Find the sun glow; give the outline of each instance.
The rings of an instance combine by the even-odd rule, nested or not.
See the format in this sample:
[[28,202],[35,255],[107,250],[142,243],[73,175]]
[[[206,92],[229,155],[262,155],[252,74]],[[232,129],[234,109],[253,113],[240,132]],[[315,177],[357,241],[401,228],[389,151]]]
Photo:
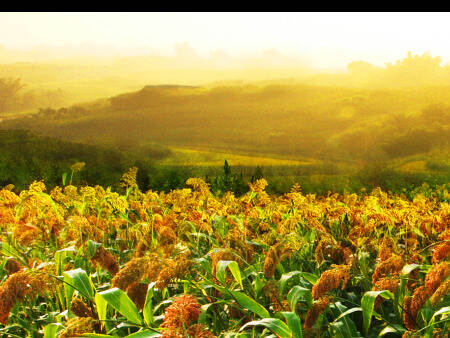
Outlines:
[[447,42],[450,26],[447,13],[352,13],[0,13],[0,45],[9,49],[35,49],[49,56],[88,55],[105,56],[126,55],[146,55],[150,54],[171,55],[180,51],[203,57],[231,56],[240,58],[255,55],[273,56],[276,52],[319,68],[344,68],[349,62],[360,59],[380,66],[404,56],[409,50],[421,54],[427,51],[441,56],[445,62],[450,59],[450,48]]

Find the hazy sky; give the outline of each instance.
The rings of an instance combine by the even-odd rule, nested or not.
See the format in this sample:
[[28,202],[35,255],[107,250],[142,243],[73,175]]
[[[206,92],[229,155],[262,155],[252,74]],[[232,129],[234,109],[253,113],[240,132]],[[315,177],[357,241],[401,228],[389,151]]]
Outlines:
[[81,51],[85,50],[87,54],[115,54],[130,55],[154,53],[173,56],[175,43],[187,42],[201,57],[207,57],[214,51],[222,50],[234,57],[244,57],[260,55],[265,50],[274,49],[288,56],[294,56],[307,61],[313,66],[325,68],[345,67],[350,61],[363,60],[379,65],[405,57],[410,49],[415,55],[429,51],[434,56],[441,56],[446,64],[450,59],[450,13],[0,13],[0,45],[9,49],[29,49],[41,46],[63,47]]

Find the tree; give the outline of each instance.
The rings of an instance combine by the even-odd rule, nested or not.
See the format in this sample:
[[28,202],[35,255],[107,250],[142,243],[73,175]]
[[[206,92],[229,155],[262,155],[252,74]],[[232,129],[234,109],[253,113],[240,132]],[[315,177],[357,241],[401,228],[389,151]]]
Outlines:
[[21,83],[21,79],[19,78],[0,78],[0,113],[1,113],[5,112],[8,101],[14,98],[18,92],[18,91],[22,89],[25,85]]

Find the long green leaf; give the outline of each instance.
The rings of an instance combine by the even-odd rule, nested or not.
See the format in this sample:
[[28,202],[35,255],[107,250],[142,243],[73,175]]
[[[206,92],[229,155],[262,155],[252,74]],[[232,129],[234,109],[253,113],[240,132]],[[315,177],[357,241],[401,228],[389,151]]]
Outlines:
[[373,313],[374,304],[375,300],[378,296],[382,296],[382,297],[387,299],[389,298],[393,299],[394,295],[388,290],[381,291],[369,291],[364,294],[361,300],[361,306],[363,313],[363,326],[365,335],[367,335],[370,326],[371,320]]
[[143,312],[144,320],[147,326],[151,326],[153,322],[153,309],[152,302],[153,294],[153,290],[155,283],[156,282],[151,282],[148,286],[145,303],[144,305]]
[[269,318],[270,316],[269,312],[260,304],[248,296],[241,292],[235,291],[230,291],[230,292],[235,298],[240,305],[244,308],[251,311],[256,314],[262,318]]
[[267,328],[277,335],[281,338],[291,338],[293,334],[293,333],[285,323],[279,319],[275,318],[265,318],[260,320],[250,322],[241,327],[242,328],[238,331],[242,331],[251,326],[263,326]]
[[141,331],[125,336],[128,338],[146,338],[157,337],[161,336],[161,334],[152,330],[143,330],[145,331]]
[[102,297],[105,301],[121,314],[126,317],[128,321],[134,324],[141,325],[143,324],[143,320],[136,306],[133,302],[128,296],[125,292],[118,288],[113,288],[96,294],[98,297]]
[[56,338],[57,332],[64,326],[60,323],[50,323],[44,327],[44,338]]
[[279,281],[281,294],[282,293],[284,293],[284,290],[288,281],[293,277],[297,275],[299,275],[302,273],[299,271],[291,271],[282,275]]
[[[65,288],[68,288],[70,294],[70,289],[72,289],[71,292],[73,295],[73,288],[79,291],[82,295],[90,300],[94,300],[94,288],[92,282],[84,270],[79,268],[73,270],[67,271],[63,273],[64,277],[64,281],[69,284],[65,284]],[[71,297],[67,299],[69,305],[72,298]],[[67,292],[66,295],[67,297]]]
[[1,253],[6,256],[11,256],[22,262],[22,265],[27,266],[28,266],[27,258],[21,253],[14,248],[14,247],[9,244],[5,242],[0,242],[0,253]]
[[109,329],[108,324],[109,323],[104,321],[106,321],[107,311],[107,304],[106,300],[97,293],[95,296],[95,301],[98,315],[99,319],[100,320],[106,325],[108,330]]
[[356,326],[352,319],[348,317],[348,315],[355,312],[362,311],[362,307],[356,307],[349,309],[340,302],[338,301],[329,307],[334,313],[334,315],[339,314],[336,318],[330,325],[334,330],[333,334],[337,337],[342,338],[352,338],[361,337],[361,334],[357,331]]
[[74,253],[76,253],[76,249],[75,246],[71,246],[66,248],[56,251],[54,256],[55,262],[57,269],[57,274],[59,275],[61,274],[63,269],[64,259],[69,256],[69,257],[73,257]]
[[305,272],[301,272],[301,276],[309,282],[309,283],[314,284],[316,283],[319,278],[317,275],[310,273]]
[[386,326],[379,334],[378,337],[381,337],[389,333],[403,333],[407,331],[402,325],[396,324]]
[[450,306],[448,306],[440,309],[435,312],[428,323],[428,324],[425,328],[421,329],[426,331],[426,332],[424,337],[427,338],[432,336],[432,332],[435,324],[436,318],[438,316],[444,314],[450,314]]
[[301,321],[297,313],[293,312],[282,312],[282,313],[286,320],[287,324],[293,335],[292,337],[295,338],[303,338],[302,331]]
[[216,268],[216,276],[219,281],[223,284],[225,284],[225,278],[226,268],[228,267],[236,281],[238,282],[242,289],[243,289],[242,279],[240,270],[238,265],[236,261],[228,261],[222,260],[217,263]]
[[301,299],[307,301],[309,307],[311,306],[313,302],[313,298],[311,292],[311,290],[300,286],[294,286],[289,292],[287,296],[287,299],[289,304],[292,311],[295,311],[297,302]]

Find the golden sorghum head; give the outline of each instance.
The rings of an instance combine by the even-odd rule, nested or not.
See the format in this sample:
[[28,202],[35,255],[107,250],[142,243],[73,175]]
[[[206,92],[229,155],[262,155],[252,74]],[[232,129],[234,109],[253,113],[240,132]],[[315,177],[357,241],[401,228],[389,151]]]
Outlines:
[[351,252],[348,251],[349,249],[344,250],[344,248],[333,244],[331,240],[327,238],[323,238],[318,244],[315,250],[315,256],[316,260],[319,264],[323,262],[324,259],[328,259],[332,261],[336,264],[341,264],[348,260],[348,262],[351,262]]
[[99,247],[98,247],[96,252],[94,256],[91,258],[91,262],[92,262],[94,266],[98,263],[102,268],[106,270],[113,276],[119,272],[119,266],[113,255],[107,250],[102,246],[101,246]]
[[21,270],[9,276],[7,280],[0,286],[0,322],[7,325],[9,314],[16,302],[22,302],[26,296],[32,297],[38,294],[42,294],[50,288],[53,284],[48,274],[42,272],[29,270]]
[[21,268],[20,263],[16,260],[12,258],[11,258],[7,260],[7,261],[4,268],[8,273],[10,275],[21,270]]
[[278,260],[277,250],[276,246],[271,246],[268,251],[264,262],[264,273],[267,278],[269,278],[273,277],[274,273],[275,273],[276,267],[279,261]]
[[165,264],[165,262],[157,253],[153,253],[148,256],[147,255],[148,264],[147,269],[142,277],[147,278],[151,281],[156,281],[160,272]]
[[203,194],[205,194],[209,193],[209,186],[203,179],[199,178],[190,178],[186,180],[186,185],[192,188],[194,191],[199,192]]
[[16,194],[5,187],[1,190],[0,191],[0,206],[2,205],[8,207],[13,207],[20,202],[20,198]]
[[183,330],[177,329],[169,329],[161,332],[161,338],[184,338],[185,336]]
[[148,288],[148,285],[143,283],[133,282],[133,283],[129,285],[126,291],[127,294],[131,300],[135,303],[136,307],[140,310],[144,307]]
[[259,193],[264,191],[268,184],[268,182],[263,178],[261,178],[252,183],[249,183],[250,190],[255,192]]
[[433,307],[437,305],[443,296],[450,294],[450,279],[442,283],[438,288],[433,294],[431,298],[431,304]]
[[140,281],[148,268],[148,259],[144,257],[145,258],[134,258],[127,263],[114,277],[111,281],[111,284],[113,287],[117,287],[125,291],[131,283]]
[[0,322],[6,325],[8,321],[9,314],[12,309],[17,301],[22,301],[25,297],[28,291],[28,286],[29,276],[28,271],[23,270],[11,275],[3,284],[0,289]]
[[12,191],[12,188],[13,190],[15,186],[14,185],[14,184],[8,184],[2,188],[5,190]]
[[382,262],[390,258],[395,251],[394,250],[394,244],[393,240],[389,236],[385,236],[382,241],[379,248],[378,257],[380,261],[381,262]]
[[94,331],[93,318],[87,317],[82,317],[78,318],[74,318],[68,319],[65,324],[65,328],[58,333],[58,338],[67,338],[78,337],[82,336],[82,334],[86,333],[90,333]]
[[267,252],[264,264],[264,273],[267,278],[271,278],[274,274],[277,266],[280,261],[287,255],[292,251],[289,247],[284,244],[286,243],[279,242],[269,248],[268,252]]
[[177,237],[175,233],[170,227],[166,226],[163,226],[158,229],[158,240],[160,244],[164,246],[169,244],[173,244],[177,239]]
[[93,315],[91,309],[79,298],[73,298],[71,306],[71,310],[76,316],[81,317],[93,317]]
[[403,320],[405,325],[407,329],[412,331],[415,330],[416,324],[416,319],[411,316],[410,309],[411,301],[412,297],[405,297],[403,303],[404,312],[403,313]]
[[136,179],[138,170],[138,168],[136,167],[130,167],[127,172],[125,172],[122,176],[120,185],[125,188],[134,187],[138,187]]
[[190,337],[195,338],[218,338],[212,333],[205,327],[201,324],[192,324],[187,330],[188,333]]
[[312,306],[307,312],[304,324],[304,328],[306,329],[310,329],[314,324],[321,313],[323,313],[330,303],[330,298],[328,297],[322,297],[312,305]]
[[290,192],[293,193],[297,193],[301,192],[301,188],[299,184],[297,183],[299,182],[295,182],[293,186],[291,187]]
[[43,181],[33,181],[35,182],[31,183],[28,190],[30,191],[28,192],[41,192],[46,191],[46,189],[45,185]]
[[433,265],[429,272],[426,274],[425,279],[425,285],[432,293],[437,290],[437,289],[440,285],[450,274],[450,263],[445,261],[435,265]]
[[388,290],[392,292],[393,293],[395,293],[399,285],[399,279],[394,277],[383,277],[376,282],[372,290]]
[[435,249],[433,251],[432,260],[432,264],[437,264],[443,260],[450,256],[450,242],[444,242],[435,247]]
[[165,268],[164,268],[159,272],[156,283],[156,288],[161,289],[161,290],[168,286],[170,283],[174,278],[173,268],[167,267]]
[[413,323],[415,328],[416,324],[416,321],[417,315],[420,309],[430,296],[431,294],[429,289],[425,286],[421,286],[417,288],[416,288],[412,296],[410,301],[408,310],[411,321],[412,320],[411,324]]
[[170,306],[165,309],[163,322],[161,326],[165,328],[182,329],[184,324],[185,327],[189,327],[191,323],[197,321],[199,316],[201,312],[201,306],[198,302],[195,296],[191,295],[183,295],[174,298],[174,302]]
[[193,263],[192,261],[183,256],[175,260],[168,260],[164,263],[168,266],[163,268],[158,275],[156,282],[156,286],[158,289],[162,289],[168,286],[172,281],[176,279],[183,278],[186,274]]
[[[393,293],[397,291],[399,284],[399,279],[394,277],[395,278],[389,277],[383,277],[376,282],[372,289],[374,291],[378,291],[387,290]],[[384,298],[380,296],[378,296],[375,301],[375,308],[376,310],[379,306],[384,300]]]
[[145,240],[143,239],[141,239],[138,243],[136,250],[135,257],[142,257],[144,256],[146,251],[149,249]]
[[331,290],[338,288],[342,281],[341,289],[344,290],[350,278],[350,266],[346,265],[338,265],[333,268],[322,273],[318,281],[314,285],[312,289],[312,294],[314,299],[317,299]]
[[393,275],[396,276],[397,274],[398,276],[404,265],[404,262],[400,255],[392,255],[387,259],[378,263],[372,276],[372,283],[375,284],[380,278],[385,277],[389,275]]

